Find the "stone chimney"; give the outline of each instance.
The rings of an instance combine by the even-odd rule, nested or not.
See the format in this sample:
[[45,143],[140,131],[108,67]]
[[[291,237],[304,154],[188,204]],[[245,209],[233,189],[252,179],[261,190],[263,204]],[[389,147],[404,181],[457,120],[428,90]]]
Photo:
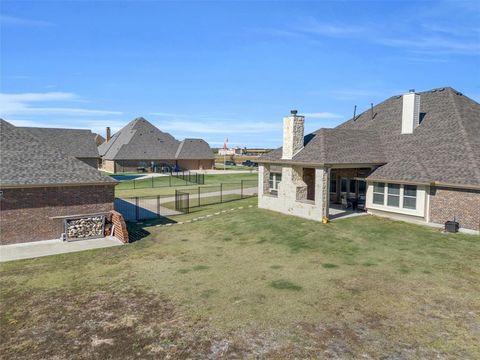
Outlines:
[[416,93],[413,88],[409,93],[403,95],[402,116],[402,123],[401,134],[410,134],[419,126],[420,114],[420,95]]
[[302,149],[304,145],[304,116],[298,116],[296,110],[292,110],[290,116],[284,117],[283,122],[283,148],[282,159],[292,159],[294,155],[298,153]]
[[109,142],[111,138],[111,131],[110,127],[106,127],[106,142]]

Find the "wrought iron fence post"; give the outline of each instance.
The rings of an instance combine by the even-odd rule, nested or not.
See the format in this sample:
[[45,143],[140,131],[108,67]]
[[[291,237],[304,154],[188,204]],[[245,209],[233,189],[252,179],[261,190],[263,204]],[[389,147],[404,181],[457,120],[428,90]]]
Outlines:
[[241,199],[243,199],[243,180],[241,180]]
[[200,208],[201,204],[201,189],[199,185],[198,190],[198,205]]
[[154,186],[154,178],[152,174],[151,180],[152,179],[151,183],[152,185],[152,189]]
[[160,217],[160,195],[157,195],[157,216]]
[[220,183],[220,203],[223,203],[223,183]]
[[172,185],[171,183],[172,179],[172,175],[170,172],[169,181],[169,187],[173,186]]
[[136,185],[135,178],[133,181],[134,189],[136,189]]
[[138,222],[139,219],[139,197],[135,197],[135,217]]

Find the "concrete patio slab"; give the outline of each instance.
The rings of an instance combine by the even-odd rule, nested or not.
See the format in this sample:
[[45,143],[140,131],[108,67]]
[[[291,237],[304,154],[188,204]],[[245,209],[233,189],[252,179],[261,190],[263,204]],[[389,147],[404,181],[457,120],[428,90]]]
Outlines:
[[65,242],[58,239],[16,244],[4,245],[0,245],[0,262],[4,262],[8,261],[33,258],[46,256],[87,250],[100,248],[104,248],[122,245],[124,243],[114,237],[106,237],[97,239],[83,240],[69,242]]

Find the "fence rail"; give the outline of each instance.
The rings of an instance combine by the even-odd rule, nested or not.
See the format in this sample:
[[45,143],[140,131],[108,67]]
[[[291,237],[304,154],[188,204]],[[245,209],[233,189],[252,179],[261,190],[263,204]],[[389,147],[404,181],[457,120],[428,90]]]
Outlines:
[[151,219],[163,216],[170,216],[189,212],[194,208],[238,200],[257,195],[257,180],[243,180],[236,183],[223,183],[215,185],[201,186],[180,190],[176,190],[174,194],[165,195],[137,197],[115,198],[115,209],[123,215],[125,219],[131,221]]
[[168,175],[152,176],[145,178],[122,181],[116,185],[116,190],[129,190],[149,188],[166,187],[172,187],[194,185],[204,185],[204,174],[194,173],[189,172],[191,171],[183,171],[181,172],[173,172]]

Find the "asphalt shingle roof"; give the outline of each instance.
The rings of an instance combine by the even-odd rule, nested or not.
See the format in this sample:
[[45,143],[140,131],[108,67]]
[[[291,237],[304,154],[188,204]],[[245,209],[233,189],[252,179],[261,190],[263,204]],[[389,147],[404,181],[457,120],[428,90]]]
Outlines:
[[24,127],[22,128],[26,130],[42,141],[50,145],[52,145],[62,150],[66,153],[77,158],[99,158],[98,150],[94,139],[95,135],[90,130],[76,129],[50,128]]
[[[351,163],[376,163],[381,166],[370,175],[369,179],[408,181],[480,186],[480,105],[452,88],[442,88],[420,93],[421,99],[420,111],[421,115],[421,123],[412,134],[401,134],[402,96],[394,96],[373,107],[373,112],[369,110],[333,129],[322,129],[306,136],[305,148],[295,156],[293,161],[334,164]],[[280,161],[281,157],[281,148],[263,156],[260,162]],[[323,139],[315,140],[324,130]]]
[[142,159],[155,160],[196,159],[213,159],[214,155],[208,144],[204,141],[200,139],[186,139],[181,142],[177,140],[171,135],[161,131],[152,124],[143,118],[136,118],[119,131],[113,135],[110,141],[101,144],[98,148],[100,155],[107,160],[138,160]]
[[113,184],[117,182],[109,177],[103,175],[97,170],[68,154],[61,149],[55,147],[36,137],[26,129],[17,127],[0,118],[0,186],[5,187],[70,185],[81,184]]
[[215,159],[215,155],[209,145],[202,139],[187,139],[181,141],[181,142],[176,152],[175,157],[177,159],[211,159],[209,160]]

